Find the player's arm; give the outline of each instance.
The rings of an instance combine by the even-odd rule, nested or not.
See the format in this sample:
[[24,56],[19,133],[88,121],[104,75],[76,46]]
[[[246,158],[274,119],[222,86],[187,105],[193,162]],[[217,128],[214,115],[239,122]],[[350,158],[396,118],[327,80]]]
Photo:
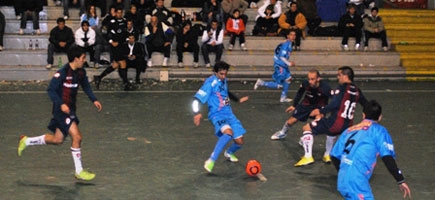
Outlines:
[[200,100],[194,97],[193,99],[192,106],[192,110],[194,114],[194,123],[197,127],[198,126],[200,125],[200,121],[202,117],[202,115],[200,111],[201,107],[201,103]]
[[360,105],[364,107],[367,102],[367,99],[366,98],[360,89],[359,90],[359,95],[360,93],[358,103],[359,101]]
[[400,190],[403,192],[403,198],[410,197],[411,199],[411,192],[408,186],[405,182],[404,176],[403,175],[400,169],[398,168],[394,158],[390,155],[387,155],[382,157],[382,160],[390,173],[395,179],[399,185]]
[[51,80],[47,89],[48,94],[51,100],[54,104],[55,106],[59,106],[59,107],[63,104],[63,100],[60,94],[58,94],[58,91],[61,89],[62,85],[62,76],[60,72],[58,72],[60,71],[56,72]]
[[304,81],[300,86],[297,92],[293,102],[293,106],[296,107],[299,103],[302,98],[302,96],[303,96],[305,92],[305,88],[306,82]]
[[233,93],[229,91],[228,92],[228,93],[230,100],[235,101],[241,103],[242,103],[248,100],[250,98],[247,96],[245,96],[241,98],[239,98]]

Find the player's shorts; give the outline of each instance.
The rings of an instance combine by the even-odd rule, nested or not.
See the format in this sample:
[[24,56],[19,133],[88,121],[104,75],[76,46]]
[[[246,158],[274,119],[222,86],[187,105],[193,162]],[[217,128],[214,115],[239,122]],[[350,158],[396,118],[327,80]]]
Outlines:
[[62,112],[63,113],[54,114],[47,128],[55,134],[56,128],[59,128],[65,138],[68,136],[70,127],[73,122],[76,122],[77,126],[79,123],[79,119],[74,115],[69,115]]
[[273,80],[277,83],[281,84],[286,80],[291,77],[291,73],[287,70],[282,67],[278,66],[274,66],[275,69],[273,74],[272,75]]
[[310,116],[309,116],[312,111],[313,110],[319,107],[315,106],[304,106],[300,104],[298,104],[295,108],[294,113],[293,111],[292,117],[296,118],[299,121],[303,122],[307,121]]
[[223,135],[222,130],[226,129],[227,127],[232,129],[233,133],[233,139],[236,139],[242,137],[246,132],[240,121],[236,118],[236,116],[232,114],[233,115],[219,115],[212,118],[211,121],[215,128],[215,135],[219,137]]
[[352,176],[348,176],[349,172],[343,172],[347,174],[345,175],[340,175],[340,171],[337,185],[337,189],[346,200],[358,200],[362,199],[367,200],[373,200],[375,199],[371,189],[369,182],[366,177],[363,176],[365,175]]
[[326,134],[329,136],[336,136],[342,133],[342,132],[347,128],[343,126],[341,127],[333,127],[335,121],[329,118],[322,118],[315,120],[310,123],[310,126],[313,134],[316,135],[322,134]]
[[121,44],[120,44],[116,47],[111,46],[111,54],[113,61],[119,61],[126,60],[126,56],[125,56],[123,51],[122,51],[123,49]]

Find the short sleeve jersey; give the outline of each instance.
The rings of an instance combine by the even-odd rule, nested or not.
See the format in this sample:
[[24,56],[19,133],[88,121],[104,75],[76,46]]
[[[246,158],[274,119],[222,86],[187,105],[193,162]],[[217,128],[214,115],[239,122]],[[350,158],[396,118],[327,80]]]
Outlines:
[[230,106],[230,100],[228,92],[227,80],[225,79],[222,81],[212,74],[205,82],[202,87],[198,90],[194,96],[196,98],[204,104],[207,103],[209,112],[208,116],[211,118],[217,115],[225,115],[232,114],[232,110]]
[[294,101],[294,105],[292,106],[296,106],[299,102],[301,98],[303,98],[300,104],[304,106],[320,106],[318,107],[326,106],[328,103],[329,98],[331,95],[331,89],[328,83],[322,80],[319,83],[319,87],[315,88],[311,87],[307,79],[301,84]]
[[283,67],[288,67],[286,63],[281,60],[281,57],[283,57],[288,60],[290,58],[290,54],[292,51],[292,42],[287,40],[286,42],[281,43],[276,47],[274,55],[274,63],[275,67],[277,65]]

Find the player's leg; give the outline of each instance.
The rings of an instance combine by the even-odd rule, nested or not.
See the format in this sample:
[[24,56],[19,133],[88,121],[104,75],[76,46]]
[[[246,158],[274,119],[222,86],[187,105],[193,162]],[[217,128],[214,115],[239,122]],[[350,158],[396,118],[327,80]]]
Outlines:
[[331,163],[330,153],[337,138],[337,136],[333,136],[327,135],[325,143],[326,143],[325,146],[325,152],[322,160],[326,163]]
[[81,146],[82,136],[76,122],[74,120],[71,125],[69,130],[69,134],[72,139],[71,150],[72,155],[75,167],[75,176],[77,179],[84,180],[91,180],[95,178],[95,174],[89,172],[83,169],[81,157]]
[[234,116],[228,121],[230,121],[230,125],[232,129],[233,135],[232,133],[233,141],[233,142],[229,148],[225,151],[224,155],[227,159],[228,160],[232,162],[237,162],[239,161],[237,157],[234,154],[242,147],[243,143],[243,136],[246,132],[246,131],[239,120]]
[[281,86],[282,90],[280,98],[280,102],[284,103],[285,102],[291,102],[292,100],[293,99],[287,98],[287,93],[290,86],[291,80],[291,76],[290,74],[286,72],[287,73],[282,72],[284,73],[280,74],[279,83],[282,87]]
[[276,140],[283,139],[287,136],[287,132],[292,126],[298,122],[298,119],[293,116],[292,116],[285,122],[281,130],[278,131],[274,133],[271,137],[272,140]]
[[312,131],[310,124],[307,124],[303,126],[303,135],[301,138],[301,143],[304,150],[304,155],[301,159],[301,160],[297,162],[294,166],[299,167],[297,166],[301,166],[308,165],[314,163],[314,159],[312,155],[312,151],[314,140],[313,134]]

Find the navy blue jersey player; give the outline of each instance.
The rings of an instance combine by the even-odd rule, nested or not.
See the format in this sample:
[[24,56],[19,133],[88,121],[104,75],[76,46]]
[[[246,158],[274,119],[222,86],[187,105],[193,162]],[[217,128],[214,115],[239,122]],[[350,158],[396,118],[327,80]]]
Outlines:
[[400,189],[403,193],[403,198],[407,197],[411,198],[411,191],[406,183],[401,171],[397,166],[395,159],[396,155],[392,139],[387,129],[378,123],[382,117],[382,107],[377,101],[371,100],[364,106],[363,113],[363,120],[358,124],[349,128],[343,132],[334,146],[331,152],[331,157],[334,164],[338,171],[337,188],[344,198],[348,200],[359,199],[374,199],[371,189],[369,181],[376,165],[377,158],[379,155],[389,171],[398,183]]
[[[353,83],[354,74],[353,69],[347,66],[338,68],[337,80],[338,78],[339,85],[335,90],[331,91],[332,99],[328,105],[321,108],[313,110],[310,115],[315,117],[317,119],[303,126],[303,135],[300,142],[304,149],[305,154],[300,161],[295,164],[295,166],[302,166],[314,163],[314,160],[312,156],[312,151],[314,139],[313,135],[326,134],[327,136],[325,151],[323,159],[326,162],[330,162],[330,158],[329,153],[332,148],[336,138],[341,132],[353,124],[354,113],[357,103],[364,105],[367,101],[360,89]],[[329,113],[329,117],[322,117],[328,113]]]
[[224,156],[231,162],[238,162],[238,158],[233,154],[240,149],[243,142],[243,136],[246,131],[241,123],[233,113],[230,104],[230,99],[241,103],[247,101],[248,97],[246,96],[239,99],[228,90],[227,79],[227,75],[230,65],[224,62],[217,62],[213,68],[215,74],[206,79],[203,85],[196,93],[193,100],[192,107],[194,114],[194,124],[199,127],[202,116],[200,112],[200,104],[208,104],[208,117],[215,129],[215,135],[219,138],[212,153],[211,154],[209,159],[205,162],[204,167],[206,171],[211,172],[214,166],[215,162],[225,146],[232,140],[234,141],[228,149],[224,152]]
[[295,62],[289,61],[290,56],[292,52],[292,45],[295,40],[296,36],[296,31],[290,31],[285,42],[281,43],[276,47],[274,57],[274,72],[272,76],[274,81],[267,82],[260,79],[257,80],[254,86],[254,91],[260,86],[262,86],[274,89],[282,89],[280,98],[280,102],[291,102],[292,100],[287,97],[287,92],[290,86],[291,80],[291,73],[289,67],[294,66]]
[[313,69],[309,71],[307,76],[307,80],[303,81],[300,86],[294,99],[293,105],[288,107],[285,112],[293,112],[292,116],[286,121],[281,129],[271,136],[271,140],[277,140],[285,138],[287,134],[288,129],[299,121],[306,122],[308,119],[310,114],[314,109],[318,109],[328,104],[329,97],[331,96],[331,88],[326,81],[321,80],[320,74],[318,70]]
[[75,178],[83,180],[92,180],[96,175],[83,169],[81,158],[81,142],[82,136],[78,126],[79,120],[76,114],[76,96],[80,85],[82,87],[84,92],[99,111],[101,111],[102,106],[93,93],[87,77],[86,72],[82,67],[86,60],[84,51],[78,47],[71,47],[68,51],[68,60],[69,62],[56,72],[51,80],[47,90],[50,98],[53,103],[52,114],[53,116],[47,128],[55,134],[47,134],[35,137],[20,136],[18,151],[18,156],[21,156],[23,151],[27,146],[52,144],[57,145],[61,144],[69,134],[72,140],[71,151],[75,167]]

